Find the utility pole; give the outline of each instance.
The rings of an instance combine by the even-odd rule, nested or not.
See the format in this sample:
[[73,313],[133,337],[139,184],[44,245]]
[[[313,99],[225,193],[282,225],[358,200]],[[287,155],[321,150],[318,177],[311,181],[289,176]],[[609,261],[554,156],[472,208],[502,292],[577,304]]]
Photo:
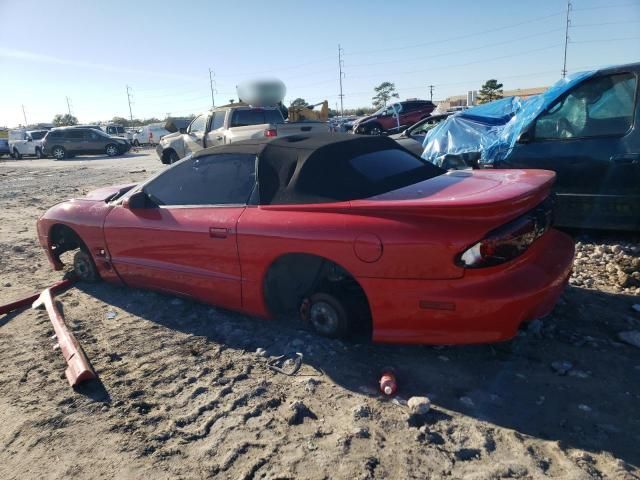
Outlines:
[[430,99],[431,102],[433,99],[433,91],[435,86],[433,85],[428,85],[429,89]]
[[23,117],[24,117],[25,127],[26,127],[28,123],[27,121],[26,112],[25,114],[25,109],[24,105],[22,105]]
[[70,99],[68,96],[66,98],[65,96],[68,109],[68,113],[70,117],[71,116]]
[[127,84],[126,89],[127,95],[129,108],[130,112],[130,120],[133,121],[132,111],[131,106],[131,97],[130,88]]
[[567,0],[566,23],[565,33],[564,54],[564,59],[562,73],[562,78],[565,78],[567,73],[567,51],[569,39],[570,15],[571,10],[572,6],[571,0]]
[[[214,87],[214,82],[213,78],[215,75],[212,71],[210,67],[209,69],[210,85],[211,92],[212,108],[216,107],[215,106],[214,93],[215,88]],[[212,74],[212,72],[213,73],[213,77]]]
[[342,80],[344,76],[344,72],[342,71],[343,63],[342,56],[343,50],[339,43],[338,47],[339,61],[339,84],[340,92],[339,96],[340,100],[340,105],[341,117],[344,117],[343,98],[344,97],[343,93],[343,89]]

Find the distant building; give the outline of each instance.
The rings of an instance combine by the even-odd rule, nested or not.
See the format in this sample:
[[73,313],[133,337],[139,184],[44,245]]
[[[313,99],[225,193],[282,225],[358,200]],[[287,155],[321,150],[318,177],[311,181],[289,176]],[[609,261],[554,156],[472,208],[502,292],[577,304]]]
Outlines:
[[[451,96],[439,102],[438,101],[439,110],[444,111],[457,107],[467,107],[477,105],[478,90],[471,90],[466,93],[467,94]],[[526,98],[537,95],[546,91],[548,87],[536,87],[520,89],[504,90],[503,93],[503,97],[518,96],[522,98]]]

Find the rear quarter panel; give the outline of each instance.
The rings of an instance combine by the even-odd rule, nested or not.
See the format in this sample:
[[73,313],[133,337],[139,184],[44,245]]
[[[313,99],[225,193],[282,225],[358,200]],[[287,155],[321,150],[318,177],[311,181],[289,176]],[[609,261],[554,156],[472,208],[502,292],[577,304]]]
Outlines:
[[[422,218],[410,215],[358,215],[345,203],[338,207],[316,206],[266,206],[248,207],[240,218],[237,226],[239,255],[241,261],[243,288],[243,309],[251,313],[268,316],[263,295],[263,284],[265,276],[271,264],[281,256],[290,253],[305,253],[319,256],[332,261],[345,269],[355,277],[421,279],[450,279],[463,277],[463,270],[454,264],[455,255],[483,235],[487,228],[486,223],[465,221]],[[381,249],[381,256],[376,260],[364,260],[356,254],[356,248]]]

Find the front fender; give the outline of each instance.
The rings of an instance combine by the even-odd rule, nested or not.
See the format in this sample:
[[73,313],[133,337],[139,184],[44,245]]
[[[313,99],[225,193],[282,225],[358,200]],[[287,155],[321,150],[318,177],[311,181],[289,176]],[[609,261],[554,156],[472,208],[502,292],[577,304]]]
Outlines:
[[60,257],[60,252],[56,252],[56,239],[52,237],[55,228],[64,227],[69,229],[76,235],[92,257],[102,279],[120,282],[110,264],[109,255],[103,232],[104,220],[107,214],[113,207],[106,202],[84,199],[73,199],[53,206],[37,221],[38,240],[44,249],[51,264],[55,270],[60,270],[65,266]]

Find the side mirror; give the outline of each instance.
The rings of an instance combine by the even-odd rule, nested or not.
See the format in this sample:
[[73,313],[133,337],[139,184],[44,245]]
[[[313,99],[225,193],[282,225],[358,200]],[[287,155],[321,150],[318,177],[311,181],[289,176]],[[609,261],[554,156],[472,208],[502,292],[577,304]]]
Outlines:
[[148,197],[144,191],[141,190],[134,193],[123,201],[123,207],[130,210],[134,210],[147,208],[149,205]]
[[27,142],[31,142],[34,140],[30,137],[27,137]]
[[187,129],[183,127],[181,127],[180,129],[179,127],[179,131],[181,134],[185,134],[187,133]]

